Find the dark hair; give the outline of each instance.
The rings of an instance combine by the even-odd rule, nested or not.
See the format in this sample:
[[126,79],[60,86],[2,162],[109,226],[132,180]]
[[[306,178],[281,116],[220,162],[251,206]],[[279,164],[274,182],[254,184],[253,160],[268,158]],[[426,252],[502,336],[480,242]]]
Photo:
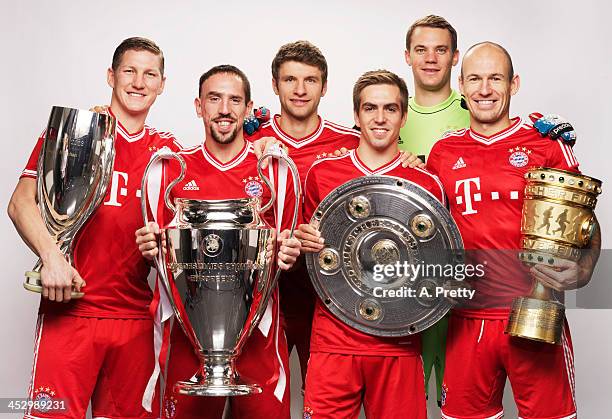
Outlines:
[[[498,49],[503,53],[506,58],[508,65],[508,78],[510,82],[514,75],[514,71],[512,59],[510,55],[506,49],[500,45],[496,43],[489,41],[485,41],[473,45],[465,52],[464,59],[468,54],[469,52],[477,47],[484,45],[488,45],[494,47]],[[460,77],[463,78],[463,66],[462,64],[461,69]]]
[[354,112],[358,112],[361,104],[360,94],[368,86],[384,84],[396,86],[399,88],[402,113],[403,116],[408,110],[408,99],[409,95],[406,83],[401,77],[387,70],[375,70],[364,73],[356,82],[353,89],[353,100]]
[[454,53],[457,49],[457,33],[453,26],[445,19],[443,17],[435,15],[429,15],[425,17],[420,19],[419,19],[412,24],[408,30],[406,36],[406,48],[409,52],[410,48],[411,38],[414,30],[418,27],[427,27],[444,29],[448,30],[451,36],[451,51]]
[[117,70],[125,53],[130,50],[141,51],[148,51],[160,57],[160,70],[162,77],[164,73],[164,56],[162,51],[157,44],[147,38],[137,37],[131,37],[123,40],[115,50],[112,60],[112,67],[113,71]]
[[273,78],[278,81],[279,77],[279,70],[282,64],[286,62],[293,61],[317,67],[321,71],[322,77],[322,83],[325,84],[328,76],[328,68],[326,59],[318,48],[308,41],[301,40],[295,42],[286,44],[280,47],[280,48],[273,60],[271,66]]
[[251,89],[249,81],[245,73],[238,68],[232,65],[225,64],[213,67],[200,76],[198,87],[198,97],[200,96],[203,83],[212,76],[218,74],[223,73],[232,74],[238,76],[241,80],[243,84],[244,89],[245,101],[247,103],[251,101]]

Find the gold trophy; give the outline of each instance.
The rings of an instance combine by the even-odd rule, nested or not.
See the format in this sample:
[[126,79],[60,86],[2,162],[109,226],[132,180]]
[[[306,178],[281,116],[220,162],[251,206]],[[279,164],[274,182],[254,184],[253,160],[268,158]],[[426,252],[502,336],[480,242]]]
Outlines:
[[[544,168],[534,168],[525,173],[526,183],[521,226],[522,241],[519,259],[528,265],[543,264],[556,268],[560,259],[579,261],[581,254],[581,249],[588,244],[594,227],[594,210],[598,196],[601,192],[601,181],[590,177],[558,169]],[[556,344],[560,344],[563,327],[565,308],[563,304],[555,300],[551,289],[536,280],[529,297],[517,297],[513,302],[506,330],[508,334],[533,340]]]

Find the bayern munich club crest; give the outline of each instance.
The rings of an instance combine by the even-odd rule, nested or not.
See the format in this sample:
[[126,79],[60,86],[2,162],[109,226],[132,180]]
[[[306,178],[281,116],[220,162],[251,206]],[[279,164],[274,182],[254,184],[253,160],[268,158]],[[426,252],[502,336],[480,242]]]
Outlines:
[[304,406],[303,413],[303,419],[312,419],[314,413],[313,409],[308,406]]
[[45,387],[41,386],[35,390],[34,395],[34,405],[39,406],[36,410],[40,412],[45,412],[51,409],[51,405],[49,402],[51,402],[56,394],[54,390],[49,387]]
[[441,390],[441,402],[440,400],[441,406],[439,407],[441,407],[445,406],[447,397],[448,387],[444,384],[443,383]]
[[509,149],[510,156],[509,157],[509,163],[513,166],[519,168],[525,167],[529,161],[529,155],[532,151],[524,147],[518,147]]
[[263,186],[258,176],[254,177],[250,176],[242,181],[246,184],[244,189],[247,196],[252,197],[261,197],[263,194]]
[[173,397],[169,397],[171,398],[166,398],[164,401],[164,417],[168,419],[173,419],[176,415],[176,406],[177,400]]

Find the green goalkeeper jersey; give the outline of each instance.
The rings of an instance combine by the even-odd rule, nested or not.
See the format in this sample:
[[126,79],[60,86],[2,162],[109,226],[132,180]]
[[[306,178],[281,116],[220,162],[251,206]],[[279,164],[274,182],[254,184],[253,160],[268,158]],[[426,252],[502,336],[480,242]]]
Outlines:
[[443,102],[435,106],[429,107],[419,106],[412,97],[409,100],[409,107],[406,124],[400,131],[400,138],[399,149],[409,151],[417,155],[427,156],[435,142],[448,132],[469,127],[470,123],[469,111],[462,106],[462,97],[457,91],[452,90],[450,96]]

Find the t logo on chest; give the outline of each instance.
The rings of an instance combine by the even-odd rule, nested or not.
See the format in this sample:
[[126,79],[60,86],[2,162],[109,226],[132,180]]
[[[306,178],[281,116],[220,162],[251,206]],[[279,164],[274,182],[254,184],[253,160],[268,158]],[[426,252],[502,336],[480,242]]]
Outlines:
[[481,177],[473,177],[475,178],[460,179],[455,182],[455,191],[456,197],[455,201],[457,206],[465,205],[461,214],[466,215],[477,214],[478,210],[474,207],[474,203],[483,201],[483,196],[491,201],[496,201],[505,198],[512,200],[519,200],[519,191],[517,190],[503,191],[500,195],[500,191],[491,191],[485,194],[481,192]]

